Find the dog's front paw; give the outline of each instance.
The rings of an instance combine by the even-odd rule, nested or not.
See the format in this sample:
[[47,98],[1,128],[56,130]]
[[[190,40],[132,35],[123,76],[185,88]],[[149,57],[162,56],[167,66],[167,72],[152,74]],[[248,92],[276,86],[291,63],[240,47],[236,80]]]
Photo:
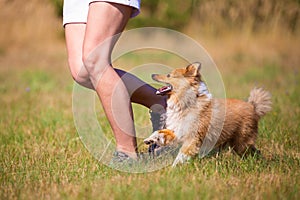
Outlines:
[[170,144],[175,141],[176,136],[172,130],[167,129],[163,129],[153,132],[149,137],[144,140],[144,142],[146,145],[157,144],[159,146],[165,146]]
[[178,164],[182,164],[188,162],[191,158],[192,157],[181,152],[179,152],[177,156],[172,165],[172,167],[174,167]]

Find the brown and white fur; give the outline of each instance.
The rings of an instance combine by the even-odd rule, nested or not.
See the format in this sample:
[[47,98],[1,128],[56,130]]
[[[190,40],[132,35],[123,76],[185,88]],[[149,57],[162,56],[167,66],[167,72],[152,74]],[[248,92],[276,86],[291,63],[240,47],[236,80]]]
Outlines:
[[176,158],[173,163],[173,167],[179,163],[183,163],[187,161],[191,158],[199,154],[201,146],[205,144],[215,147],[221,147],[228,144],[238,155],[242,156],[251,153],[255,153],[259,152],[255,146],[255,142],[258,132],[258,122],[261,117],[271,110],[271,97],[270,93],[260,88],[255,88],[251,90],[250,95],[247,102],[235,99],[218,99],[210,98],[206,95],[199,94],[198,90],[201,79],[200,68],[201,70],[201,64],[197,62],[189,65],[185,68],[173,70],[170,74],[164,75],[153,75],[152,78],[159,82],[166,83],[168,86],[158,90],[158,94],[164,95],[168,95],[166,117],[166,129],[156,131],[150,136],[144,140],[145,144],[151,144],[155,143],[161,146],[173,144],[182,144],[181,148]]

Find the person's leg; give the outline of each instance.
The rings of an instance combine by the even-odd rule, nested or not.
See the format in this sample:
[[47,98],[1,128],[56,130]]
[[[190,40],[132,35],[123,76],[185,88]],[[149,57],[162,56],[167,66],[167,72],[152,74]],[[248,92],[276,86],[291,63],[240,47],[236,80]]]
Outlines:
[[117,150],[125,153],[132,157],[136,157],[136,142],[130,97],[126,87],[114,69],[112,68],[110,58],[112,49],[119,37],[109,38],[121,32],[122,32],[130,17],[132,11],[131,7],[103,2],[95,2],[90,4],[88,17],[83,47],[83,61],[88,72],[89,72],[90,78],[102,104],[107,117],[114,133],[117,145]]
[[150,109],[151,111],[159,113],[163,113],[165,112],[166,104],[166,97],[158,95],[156,95],[156,89],[150,85],[141,80],[135,76],[125,71],[118,69],[114,69],[117,73],[122,79],[127,89],[131,99],[131,102],[140,104]]

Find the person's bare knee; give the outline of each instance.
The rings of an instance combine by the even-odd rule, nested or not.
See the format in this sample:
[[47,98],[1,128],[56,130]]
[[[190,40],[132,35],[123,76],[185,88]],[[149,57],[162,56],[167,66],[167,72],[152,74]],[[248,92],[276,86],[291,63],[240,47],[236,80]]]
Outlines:
[[79,62],[80,59],[73,59],[69,58],[69,60],[68,60],[71,73],[73,80],[78,83],[78,84],[82,86],[90,89],[94,89],[94,88],[89,77],[89,75],[87,71],[82,63],[83,62]]
[[107,58],[101,56],[101,50],[97,50],[96,48],[96,52],[92,52],[89,56],[85,57],[83,57],[83,62],[85,69],[87,72],[91,81],[93,86],[96,88],[99,81],[101,77],[104,73],[108,67],[111,67],[110,63]]

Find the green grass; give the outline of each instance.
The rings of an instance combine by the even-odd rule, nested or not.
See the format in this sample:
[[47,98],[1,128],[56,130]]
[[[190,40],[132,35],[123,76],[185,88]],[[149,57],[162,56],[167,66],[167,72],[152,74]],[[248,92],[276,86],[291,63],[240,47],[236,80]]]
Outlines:
[[[189,164],[172,169],[168,167],[161,170],[149,173],[133,174],[121,172],[111,169],[98,162],[84,147],[79,138],[74,125],[72,113],[72,82],[68,73],[34,67],[22,69],[8,68],[2,69],[0,84],[1,97],[0,102],[0,128],[1,132],[0,143],[0,199],[300,199],[300,129],[299,125],[300,117],[300,108],[299,99],[300,93],[299,74],[288,68],[266,62],[261,65],[240,69],[238,76],[232,76],[230,68],[223,73],[228,97],[246,98],[251,87],[256,84],[265,86],[273,95],[273,111],[260,121],[260,132],[257,144],[266,159],[249,158],[241,159],[229,150],[225,150],[219,155],[211,155],[201,159],[196,159]],[[149,124],[147,110],[138,106],[134,106],[136,116],[144,116],[136,120],[138,124]],[[99,105],[97,105],[97,117],[107,132],[111,131]],[[139,62],[145,62],[133,56],[132,64],[136,58]]]

